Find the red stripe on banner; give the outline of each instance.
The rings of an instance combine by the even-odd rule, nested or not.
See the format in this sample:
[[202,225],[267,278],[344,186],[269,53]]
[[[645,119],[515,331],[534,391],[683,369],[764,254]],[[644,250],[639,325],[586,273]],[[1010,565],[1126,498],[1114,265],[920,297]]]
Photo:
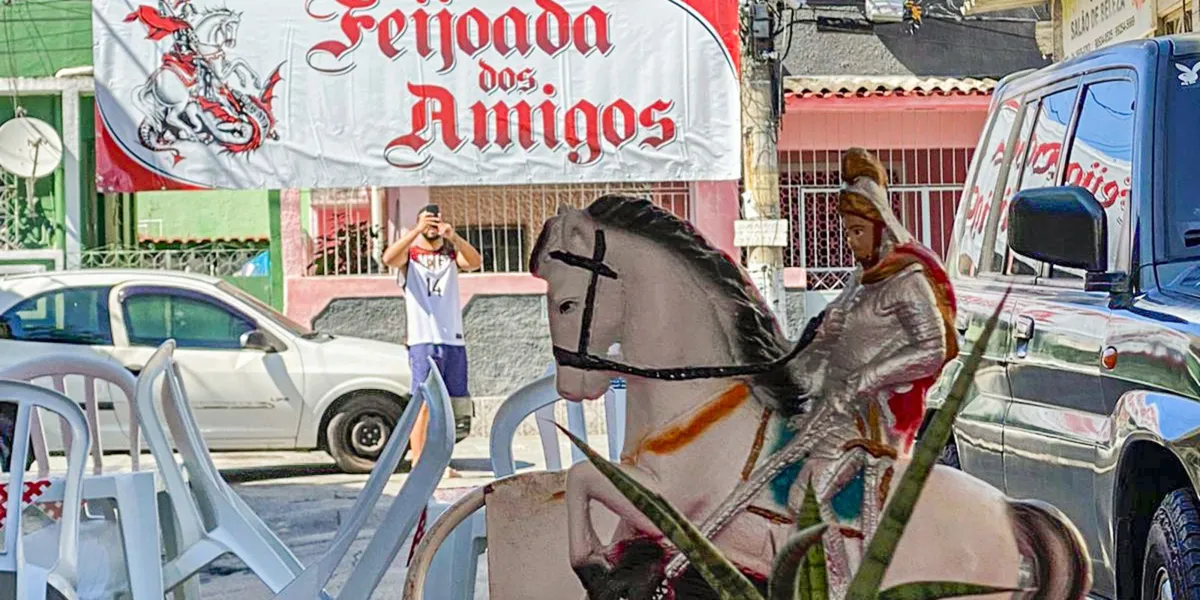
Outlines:
[[715,29],[731,58],[736,69],[740,72],[740,61],[739,16],[737,0],[684,0],[692,9],[707,21],[709,25]]
[[207,189],[167,178],[150,171],[128,155],[115,141],[105,125],[100,111],[99,102],[95,108],[96,138],[96,181],[97,191],[101,193],[127,193],[150,190],[202,190]]

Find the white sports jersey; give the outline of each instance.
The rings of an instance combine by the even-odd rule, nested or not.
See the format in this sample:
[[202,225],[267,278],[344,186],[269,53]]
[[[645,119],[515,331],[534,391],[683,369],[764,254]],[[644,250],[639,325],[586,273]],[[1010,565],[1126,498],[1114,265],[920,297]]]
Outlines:
[[465,345],[458,286],[458,269],[455,250],[445,244],[438,250],[429,250],[412,246],[409,251],[409,258],[404,278],[404,286],[406,295],[407,341],[409,345],[424,344]]

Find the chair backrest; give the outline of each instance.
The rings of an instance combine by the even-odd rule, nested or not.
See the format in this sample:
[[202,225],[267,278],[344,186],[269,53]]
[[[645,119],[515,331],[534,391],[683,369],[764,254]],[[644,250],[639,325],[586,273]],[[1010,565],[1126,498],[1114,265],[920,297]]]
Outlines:
[[[136,388],[136,378],[126,369],[112,362],[80,355],[63,353],[46,355],[27,360],[0,371],[0,378],[31,382],[38,379],[50,378],[55,390],[61,394],[66,394],[65,381],[68,376],[82,376],[84,384],[85,408],[92,440],[93,470],[95,474],[103,474],[102,449],[99,426],[99,410],[96,389],[97,382],[105,382],[115,386],[125,395],[129,408],[129,436],[132,470],[139,470],[140,443],[137,416],[133,405]],[[49,472],[48,452],[39,417],[35,411],[32,424],[33,436],[33,450],[38,466],[38,476],[44,478]],[[64,448],[68,450],[72,441],[68,429],[64,429],[63,436]]]
[[[451,410],[448,395],[441,395],[433,378],[440,376],[434,367],[429,373],[429,380],[421,385],[405,409],[387,444],[377,460],[365,485],[325,553],[282,591],[275,596],[275,600],[311,600],[313,590],[325,587],[371,514],[390,478],[395,472],[404,454],[422,403],[430,405],[429,429],[434,432],[441,431],[450,420]],[[399,524],[403,527],[399,533],[377,529],[376,536],[389,535],[394,539],[406,539],[410,532],[404,524],[415,520],[425,502],[431,497],[441,475],[440,471],[432,471],[428,464],[449,461],[449,454],[440,445],[430,445],[422,455],[392,507],[405,507],[399,519],[388,518],[384,521],[386,529]],[[407,502],[410,487],[413,495],[424,500],[420,503]],[[401,496],[407,500],[402,504],[398,502]]]
[[[420,386],[419,394],[429,406],[430,415],[426,445],[413,469],[338,595],[338,600],[369,600],[415,526],[450,462],[455,442],[454,422],[450,397],[441,374],[433,360],[429,359],[430,365],[429,376]],[[405,430],[396,429],[388,446],[403,447],[412,424],[406,422]],[[394,472],[394,467],[386,472]]]
[[[501,404],[495,416],[490,434],[490,452],[494,475],[498,478],[514,474],[516,469],[512,451],[512,444],[517,431],[523,421],[532,414],[536,415],[548,470],[558,470],[562,468],[558,443],[558,433],[553,427],[555,403],[561,400],[556,388],[556,368],[552,363],[545,375],[515,391]],[[605,395],[606,423],[610,460],[619,460],[624,434],[625,396],[624,382],[617,380]],[[567,402],[568,431],[582,439],[587,439],[586,422],[582,403]],[[572,462],[584,460],[583,453],[572,447]]]
[[[172,445],[163,426],[155,400],[154,384],[161,375],[166,385],[166,371],[175,368],[172,357],[175,346],[174,340],[168,340],[161,345],[146,363],[137,379],[134,406],[146,438],[146,442],[156,463],[172,505],[177,520],[179,544],[184,547],[196,543],[203,538],[205,527],[199,508],[181,471],[176,464]],[[170,400],[164,397],[163,402],[169,404]]]
[[[221,476],[201,435],[199,427],[190,409],[179,367],[173,358],[174,340],[167,340],[152,356],[139,376],[135,404],[147,443],[157,463],[177,518],[179,546],[186,549],[203,542],[217,545],[238,556],[270,590],[279,592],[303,571],[303,566],[291,551],[230,487]],[[164,567],[164,579],[169,589],[192,575],[194,570],[202,566],[194,561],[179,559],[183,562],[171,560]],[[186,483],[163,426],[164,421],[189,476]],[[154,400],[154,384],[162,376],[162,413]]]
[[14,432],[14,443],[8,485],[7,515],[4,524],[3,551],[0,555],[0,571],[16,572],[18,580],[18,597],[28,597],[21,595],[21,579],[26,560],[22,540],[22,520],[25,483],[25,462],[29,453],[33,414],[39,409],[56,413],[71,433],[73,443],[67,451],[67,472],[64,478],[62,518],[59,522],[58,554],[53,565],[45,566],[73,588],[77,585],[79,529],[82,499],[82,489],[88,450],[91,442],[86,416],[77,404],[61,393],[25,382],[0,379],[0,401],[17,403],[18,408]]

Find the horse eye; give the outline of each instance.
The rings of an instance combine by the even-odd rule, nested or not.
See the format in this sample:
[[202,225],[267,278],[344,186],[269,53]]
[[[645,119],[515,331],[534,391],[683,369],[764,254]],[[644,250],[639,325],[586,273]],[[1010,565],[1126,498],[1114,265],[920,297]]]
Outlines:
[[559,304],[558,309],[561,314],[565,314],[571,311],[576,307],[578,303],[573,300],[568,300]]

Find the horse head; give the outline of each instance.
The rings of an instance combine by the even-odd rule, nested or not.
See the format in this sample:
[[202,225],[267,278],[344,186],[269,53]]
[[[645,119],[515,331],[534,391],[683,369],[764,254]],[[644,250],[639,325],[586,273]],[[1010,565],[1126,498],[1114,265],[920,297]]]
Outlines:
[[[721,251],[710,244],[686,221],[646,200],[619,196],[604,196],[584,210],[568,209],[547,221],[532,254],[532,273],[548,283],[548,316],[558,370],[559,392],[568,399],[598,398],[616,375],[667,381],[712,380],[738,377],[767,383],[770,396],[795,394],[791,376],[770,364],[786,355],[790,347],[769,308],[757,293],[743,270]],[[604,356],[615,343],[620,345],[620,357]]]
[[[593,257],[597,235],[606,236],[601,227],[584,210],[566,209],[546,222],[533,252],[531,270],[548,284],[547,299],[551,337],[555,345],[564,348],[579,348],[581,341],[591,348],[598,348],[603,352],[620,342],[623,317],[621,307],[625,302],[622,281],[607,277],[605,282],[592,284],[592,271],[555,259],[563,255]],[[613,374],[560,365],[557,378],[558,391],[563,398],[578,401],[602,396],[611,384]],[[592,307],[604,307],[592,311],[584,332],[589,295]]]
[[193,28],[200,44],[220,50],[236,47],[238,29],[240,25],[241,14],[226,8],[219,8],[204,11]]

